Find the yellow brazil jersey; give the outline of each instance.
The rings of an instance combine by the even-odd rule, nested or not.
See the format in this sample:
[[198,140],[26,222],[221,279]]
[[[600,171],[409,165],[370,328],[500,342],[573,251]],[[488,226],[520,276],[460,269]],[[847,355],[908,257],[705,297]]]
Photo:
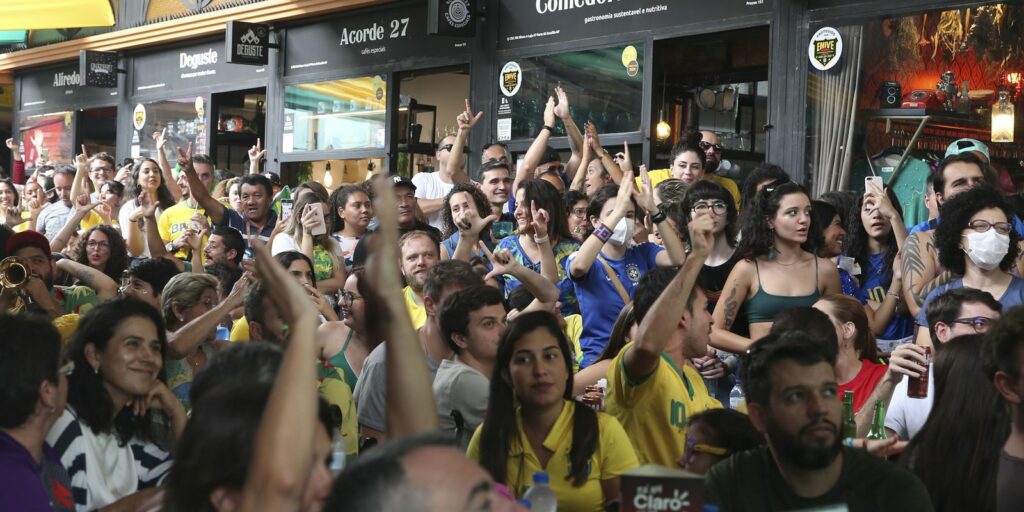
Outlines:
[[578,314],[572,314],[564,317],[566,325],[563,331],[572,346],[574,356],[573,361],[573,372],[576,373],[579,371],[583,356],[582,350],[579,342],[582,332],[582,315]]
[[[520,410],[515,410],[517,430],[510,444],[507,486],[520,498],[532,484],[532,475],[538,471],[546,471],[550,478],[550,485],[557,498],[559,511],[602,511],[605,499],[600,482],[618,477],[624,472],[638,466],[638,460],[621,425],[612,416],[597,412],[599,433],[598,444],[589,462],[590,470],[587,481],[580,487],[574,487],[572,481],[567,479],[570,468],[569,454],[572,444],[573,417],[576,404],[565,400],[561,413],[542,444],[553,453],[546,467],[542,467],[523,429]],[[480,437],[483,424],[475,433],[468,447],[467,456],[479,462]]]
[[686,425],[689,417],[704,410],[722,407],[720,403],[710,396],[700,375],[693,368],[685,367],[680,371],[665,353],[655,370],[648,376],[638,381],[632,381],[626,374],[623,365],[624,354],[634,346],[631,341],[616,356],[609,367],[606,411],[616,417],[628,433],[641,463],[646,464],[651,463],[672,467],[685,450]]
[[[158,231],[162,240],[165,244],[178,239],[191,225],[191,217],[197,213],[205,215],[204,208],[192,208],[186,201],[174,205],[161,213],[157,221]],[[176,257],[184,260],[188,258],[188,250],[182,249],[173,254]],[[204,236],[202,246],[206,245],[207,240]],[[210,225],[211,221],[207,217],[207,224]]]
[[[103,219],[95,210],[91,210],[80,223],[79,230],[87,230],[96,225],[105,224]],[[110,224],[116,227],[118,223],[118,219],[112,219]]]
[[[741,205],[741,198],[739,189],[736,183],[732,179],[718,176],[710,173],[706,173],[705,178],[721,185],[726,188],[733,198],[738,212]],[[655,186],[662,181],[672,178],[671,169],[659,169],[648,172],[651,178],[652,186]],[[637,176],[636,181],[637,186],[641,187],[641,179]]]
[[413,325],[414,329],[418,330],[426,323],[426,312],[424,307],[410,287],[406,286],[403,290],[403,294]]
[[[356,412],[356,406],[351,389],[342,376],[337,374],[338,369],[333,367],[326,371],[334,375],[323,375],[319,378],[318,393],[330,405],[337,405],[342,413],[341,433],[346,445],[346,454],[350,457],[357,455],[359,442],[358,425],[358,416]],[[316,362],[318,370],[324,369],[322,363]]]

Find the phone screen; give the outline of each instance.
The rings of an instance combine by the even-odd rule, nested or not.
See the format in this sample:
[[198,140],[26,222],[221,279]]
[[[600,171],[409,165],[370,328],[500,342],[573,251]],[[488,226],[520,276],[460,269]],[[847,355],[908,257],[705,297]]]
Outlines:
[[280,199],[281,219],[286,221],[291,215],[294,208],[294,200],[290,199]]

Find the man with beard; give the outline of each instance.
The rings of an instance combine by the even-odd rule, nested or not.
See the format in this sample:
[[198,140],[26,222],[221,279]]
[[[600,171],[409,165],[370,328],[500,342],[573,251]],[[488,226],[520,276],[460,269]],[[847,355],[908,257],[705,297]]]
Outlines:
[[[35,231],[27,230],[9,237],[5,248],[8,255],[20,258],[27,265],[30,277],[23,289],[32,300],[29,309],[48,315],[53,318],[70,313],[84,313],[100,302],[96,292],[88,286],[73,286],[63,287],[54,285],[54,277],[57,271],[57,265],[52,255],[49,243],[45,236]],[[103,275],[98,270],[87,269],[76,276],[88,285],[92,279]]]
[[407,285],[403,290],[403,295],[415,329],[421,328],[426,321],[426,312],[424,306],[424,284],[427,273],[440,259],[440,252],[438,243],[427,232],[413,231],[402,236],[399,241],[399,246],[401,258],[400,267]]
[[244,256],[245,246],[244,238],[236,229],[226,226],[217,226],[212,229],[209,239],[204,248],[204,253],[207,264],[222,264],[231,269],[239,269]]
[[790,332],[780,335],[771,334],[755,342],[745,356],[742,379],[745,390],[749,416],[756,429],[764,434],[768,442],[767,446],[736,454],[714,466],[706,477],[705,502],[718,505],[722,512],[742,511],[818,509],[860,511],[933,511],[927,490],[919,480],[905,468],[872,456],[862,449],[842,446],[839,434],[841,407],[834,367],[836,355],[804,333]]

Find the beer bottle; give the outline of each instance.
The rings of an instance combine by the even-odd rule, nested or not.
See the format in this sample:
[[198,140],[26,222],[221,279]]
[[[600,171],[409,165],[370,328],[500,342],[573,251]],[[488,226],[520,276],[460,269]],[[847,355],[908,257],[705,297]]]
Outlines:
[[841,429],[842,439],[856,438],[857,434],[857,427],[853,411],[854,397],[854,393],[851,389],[844,392],[842,414]]
[[885,411],[885,406],[881,400],[877,400],[874,407],[872,423],[869,431],[865,438],[869,440],[884,440],[888,438],[884,427]]

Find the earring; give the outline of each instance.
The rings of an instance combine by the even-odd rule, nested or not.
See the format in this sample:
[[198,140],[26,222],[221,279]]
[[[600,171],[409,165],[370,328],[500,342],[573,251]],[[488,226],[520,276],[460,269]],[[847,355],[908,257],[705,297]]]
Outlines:
[[774,260],[778,255],[774,245],[775,235],[774,228],[770,226],[770,242],[768,255],[767,257],[769,261]]
[[94,374],[97,374],[98,376],[99,370],[99,366],[98,364],[95,368],[94,366]]

